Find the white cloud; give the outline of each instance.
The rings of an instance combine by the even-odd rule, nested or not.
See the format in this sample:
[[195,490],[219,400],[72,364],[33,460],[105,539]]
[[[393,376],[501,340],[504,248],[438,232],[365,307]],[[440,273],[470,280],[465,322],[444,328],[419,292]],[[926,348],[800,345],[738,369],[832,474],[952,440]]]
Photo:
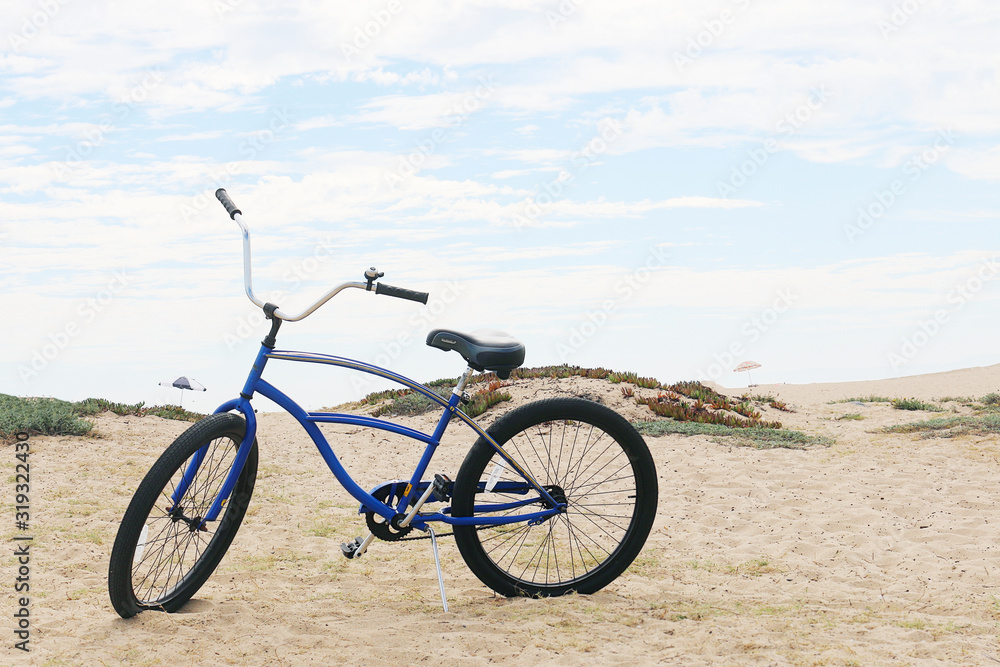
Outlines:
[[1000,147],[985,147],[979,150],[959,148],[951,155],[947,156],[946,163],[951,170],[968,177],[976,179],[985,179],[996,180],[1000,179]]
[[226,132],[222,130],[210,130],[208,131],[194,132],[182,134],[170,135],[156,138],[157,142],[201,141],[215,139],[226,136]]
[[[700,36],[724,9],[744,3],[569,3],[485,0],[409,5],[370,31],[364,47],[353,43],[386,3],[292,4],[261,0],[215,3],[187,0],[153,5],[102,0],[60,4],[59,12],[14,52],[0,54],[0,178],[4,293],[20,309],[43,316],[25,324],[6,353],[15,362],[61,323],[80,298],[100,289],[110,268],[135,275],[134,292],[123,296],[85,344],[118,348],[61,357],[68,369],[143,353],[146,341],[161,350],[210,330],[214,345],[248,311],[240,296],[240,237],[211,194],[220,184],[228,188],[252,224],[260,289],[288,288],[287,274],[333,235],[337,254],[290,292],[290,308],[378,259],[406,286],[460,275],[469,289],[448,317],[485,323],[504,317],[547,344],[643,259],[630,256],[637,246],[673,243],[688,248],[628,300],[601,354],[648,350],[649,333],[669,330],[691,345],[706,346],[704,321],[740,322],[786,284],[802,291],[801,319],[789,319],[788,358],[804,359],[826,331],[889,330],[938,306],[982,256],[957,249],[989,243],[931,234],[932,223],[885,241],[875,232],[865,239],[874,256],[841,262],[822,237],[800,248],[766,233],[752,238],[736,224],[768,215],[779,225],[824,213],[832,205],[798,201],[794,188],[833,189],[839,183],[793,183],[736,201],[707,197],[716,163],[769,139],[794,160],[892,170],[925,149],[938,130],[952,128],[957,142],[943,156],[957,190],[923,188],[921,206],[908,219],[942,223],[996,219],[987,195],[969,204],[962,178],[1000,179],[997,145],[1000,55],[995,46],[1000,5],[928,0],[889,35],[879,30],[893,6],[852,0],[846,3],[750,2],[718,35]],[[605,118],[621,121],[625,131],[600,155],[601,166],[554,198],[530,228],[514,229],[510,223],[551,174],[566,170]],[[448,117],[490,76],[497,85],[446,140],[422,156],[416,141],[454,123]],[[387,303],[346,299],[337,306],[348,321],[397,321]],[[38,9],[36,0],[11,0],[4,24],[16,34]],[[292,122],[260,147],[245,143],[270,128],[268,110],[288,106]],[[78,161],[71,153],[110,115],[114,124]],[[754,265],[754,252],[782,243],[783,256],[767,269]],[[386,180],[414,160],[421,163],[392,188]],[[309,334],[325,335],[332,318],[303,324]],[[509,179],[534,174],[539,182],[533,188],[513,187]],[[940,254],[890,255],[886,248],[921,248]],[[706,42],[695,55],[685,54],[692,38]],[[993,304],[992,291],[983,289],[975,304]],[[344,57],[344,43],[360,49],[356,57]],[[870,355],[857,335],[851,349]],[[830,97],[817,105],[817,86]],[[184,342],[199,359],[208,353]],[[692,59],[678,68],[675,53]]]

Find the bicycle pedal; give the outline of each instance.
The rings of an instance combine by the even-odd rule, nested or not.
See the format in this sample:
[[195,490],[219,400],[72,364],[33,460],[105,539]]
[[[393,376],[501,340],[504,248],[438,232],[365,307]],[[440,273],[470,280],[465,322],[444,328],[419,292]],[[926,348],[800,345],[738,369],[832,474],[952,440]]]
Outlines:
[[340,547],[344,556],[349,559],[353,559],[362,543],[362,539],[360,536],[347,543],[341,543]]
[[450,499],[453,487],[453,482],[447,475],[441,474],[435,474],[433,484],[433,494],[436,499],[441,502],[445,502]]

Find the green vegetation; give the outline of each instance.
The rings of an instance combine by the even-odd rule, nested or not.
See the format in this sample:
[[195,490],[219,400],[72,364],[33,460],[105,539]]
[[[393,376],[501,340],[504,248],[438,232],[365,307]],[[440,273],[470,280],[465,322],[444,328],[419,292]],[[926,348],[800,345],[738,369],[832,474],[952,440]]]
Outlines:
[[[659,388],[660,384],[656,379],[640,377],[633,373],[618,373],[602,368],[591,369],[566,365],[520,368],[512,371],[510,380],[524,379],[581,377],[595,379],[604,379],[614,383],[630,382],[642,387]],[[383,403],[372,412],[372,416],[378,417],[388,415],[393,416],[422,414],[436,407],[437,403],[418,392],[408,389],[391,389],[368,394],[355,404],[363,406]],[[487,382],[488,386],[470,397],[470,402],[464,405],[463,410],[469,417],[476,417],[498,403],[511,400],[510,393],[496,391],[507,384],[500,381],[494,373],[474,374],[470,379],[470,385]],[[426,384],[446,399],[456,385],[456,380],[452,378],[431,381]]]
[[[937,437],[948,438],[966,435],[995,435],[1000,433],[1000,394],[994,392],[988,394],[977,400],[973,398],[955,399],[975,412],[971,415],[961,415],[950,417],[940,417],[913,423],[884,428],[882,432],[893,433],[920,433],[926,438]],[[936,412],[944,409],[932,406]],[[926,408],[909,408],[913,409],[928,409]]]
[[89,398],[79,402],[72,402],[49,398],[25,398],[0,394],[0,437],[7,438],[18,432],[43,435],[85,435],[91,431],[93,424],[84,418],[107,411],[120,415],[143,416],[152,415],[170,419],[196,421],[205,415],[185,410],[177,406],[164,406],[144,407],[144,403],[129,404],[109,402],[105,399]]
[[748,394],[744,394],[740,399],[747,401],[752,401],[758,404],[766,404],[781,411],[790,412],[794,412],[785,402],[780,400],[776,397],[768,395],[759,395],[751,396]]
[[370,393],[358,401],[359,404],[366,405],[376,404],[387,399],[395,399],[411,393],[411,390],[407,389],[392,389],[388,390],[380,391]]
[[189,411],[179,406],[171,405],[162,405],[143,409],[144,411],[141,416],[148,415],[160,417],[166,419],[195,422],[206,416],[205,414]]
[[863,403],[888,403],[893,401],[894,399],[888,397],[875,395],[870,395],[866,397],[854,397],[835,400],[827,402],[830,404],[845,403],[854,403],[858,402]]
[[841,416],[836,419],[838,420],[863,420],[864,416],[859,413],[849,413]]
[[823,436],[813,436],[797,431],[782,429],[756,427],[744,428],[733,428],[720,424],[660,420],[633,422],[633,426],[642,433],[655,436],[669,434],[674,434],[687,436],[702,435],[714,436],[713,441],[765,449],[770,448],[782,448],[801,449],[812,446],[828,446],[833,444],[833,440]]
[[938,437],[947,438],[965,435],[992,435],[1000,433],[1000,414],[992,413],[951,417],[943,417],[907,424],[885,428],[882,432],[893,433],[923,433],[925,438]]
[[[653,378],[640,376],[630,372],[617,372],[602,368],[583,368],[575,366],[560,365],[515,369],[511,374],[511,380],[526,379],[581,377],[591,379],[602,379],[614,384],[635,385],[620,387],[624,398],[634,398],[639,405],[645,405],[656,415],[678,421],[719,424],[732,428],[747,428],[751,427],[781,429],[780,422],[763,420],[761,413],[753,406],[766,404],[783,411],[791,411],[785,403],[772,396],[744,396],[739,399],[731,399],[696,381],[681,382],[666,386]],[[435,402],[420,393],[407,389],[373,392],[360,400],[357,405],[381,404],[373,411],[372,416],[421,414],[435,408]],[[498,388],[507,385],[499,381],[493,373],[474,375],[470,383],[489,382],[489,386],[476,394],[463,410],[471,417],[477,416],[493,405],[511,398],[507,392],[497,393]],[[427,383],[444,397],[455,387],[455,380],[441,379]],[[636,394],[635,387],[663,390],[655,397],[641,397]]]
[[23,398],[0,394],[0,436],[7,438],[18,432],[26,432],[30,434],[59,435],[83,435],[89,432],[93,425],[89,421],[83,420],[70,402],[49,398]]
[[[394,416],[405,416],[422,414],[430,410],[439,404],[422,394],[408,390],[398,390],[402,392],[388,397],[389,401],[374,410],[371,416],[378,417],[387,415]],[[445,398],[451,390],[450,389],[436,389],[436,393]],[[366,404],[370,402],[367,397],[361,401]]]
[[[372,404],[389,398],[387,402],[374,410],[371,416],[378,417],[388,415],[394,416],[423,414],[441,405],[423,394],[408,389],[370,394],[361,400],[360,404]],[[494,380],[488,383],[487,387],[476,392],[462,408],[469,417],[479,416],[495,404],[512,399],[510,393],[497,391],[502,387],[509,385],[498,380]],[[437,380],[427,384],[446,401],[456,385],[456,380]],[[484,379],[489,376],[475,376]]]
[[507,392],[502,392],[495,390],[486,390],[475,393],[471,398],[470,402],[461,409],[470,417],[474,418],[482,414],[492,406],[498,403],[511,400],[511,395]]
[[[634,379],[640,379],[633,373],[618,373],[602,368],[582,368],[577,366],[559,365],[557,366],[549,366],[526,368],[519,368],[512,371],[511,379],[563,378],[580,377],[595,379],[608,379],[611,383],[630,382]],[[659,382],[650,378],[642,378],[649,383],[655,383],[651,388],[656,388],[660,386]]]
[[109,411],[121,416],[126,416],[130,415],[141,416],[145,414],[144,402],[140,402],[135,404],[115,403],[105,399],[89,398],[73,404],[75,410],[81,416],[88,416],[101,413],[102,412]]
[[728,398],[707,387],[700,382],[694,381],[685,381],[676,383],[667,387],[668,390],[710,404],[716,404],[721,405],[729,402]]
[[688,381],[673,384],[654,398],[636,398],[637,403],[645,405],[657,415],[679,421],[722,425],[731,428],[763,428],[780,429],[782,425],[776,421],[764,421],[760,412],[755,410],[749,397],[745,396],[736,402],[698,382]]
[[916,411],[920,410],[924,411],[941,412],[945,409],[936,405],[914,398],[904,399],[900,398],[891,400],[893,409]]
[[611,373],[608,377],[609,381],[616,384],[624,382],[630,383],[640,387],[652,389],[659,389],[661,385],[658,380],[650,377],[642,377],[638,376],[634,373],[629,372],[627,373]]

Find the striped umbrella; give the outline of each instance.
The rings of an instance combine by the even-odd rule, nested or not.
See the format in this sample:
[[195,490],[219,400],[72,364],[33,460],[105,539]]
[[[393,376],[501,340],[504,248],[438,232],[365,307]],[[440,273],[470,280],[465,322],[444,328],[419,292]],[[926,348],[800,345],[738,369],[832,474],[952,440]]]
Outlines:
[[754,361],[750,361],[748,360],[738,365],[734,370],[734,372],[741,372],[746,371],[748,374],[748,386],[753,386],[751,377],[749,371],[753,369],[760,368],[762,365]]
[[181,390],[181,407],[183,402],[183,390],[202,391],[206,391],[206,388],[194,379],[182,376],[172,381],[164,381],[159,383],[160,386],[170,387],[174,387]]

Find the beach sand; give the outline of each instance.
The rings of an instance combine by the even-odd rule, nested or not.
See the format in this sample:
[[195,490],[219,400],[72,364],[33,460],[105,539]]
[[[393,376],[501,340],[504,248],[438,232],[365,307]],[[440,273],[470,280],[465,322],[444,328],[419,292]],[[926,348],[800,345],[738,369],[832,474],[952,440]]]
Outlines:
[[[429,542],[375,543],[362,560],[343,559],[338,544],[365,532],[356,504],[335,482],[302,429],[285,415],[260,414],[260,471],[248,516],[221,566],[180,614],[147,612],[125,621],[113,611],[106,590],[108,560],[118,522],[142,476],[163,449],[190,424],[151,417],[97,416],[94,437],[31,437],[31,525],[28,531],[13,530],[14,447],[7,446],[4,544],[13,546],[15,534],[31,534],[31,653],[13,650],[14,636],[7,630],[1,663],[45,665],[329,664],[335,662],[582,663],[771,665],[1000,664],[1000,450],[996,436],[937,438],[881,433],[879,429],[937,415],[892,409],[887,403],[848,404],[829,401],[873,394],[926,399],[983,395],[1000,389],[1000,366],[876,382],[757,386],[751,393],[776,395],[796,412],[763,411],[789,428],[833,438],[836,444],[802,449],[754,449],[699,436],[645,437],[657,464],[660,488],[658,516],[645,549],[626,573],[598,594],[535,600],[498,598],[467,570],[451,538],[440,540],[450,612],[442,612]],[[333,426],[324,429],[346,466],[366,489],[381,480],[408,476],[419,454],[408,440],[385,433]],[[524,401],[551,395],[584,395],[604,401],[635,420],[649,413],[621,397],[620,385],[577,379],[519,381],[511,390],[516,399],[482,415],[483,422]],[[453,477],[473,440],[467,428],[453,425],[432,467]],[[12,631],[14,560],[11,546],[3,559],[5,616]],[[427,431],[433,417],[401,418],[407,424]],[[857,412],[863,420],[836,419]]]

